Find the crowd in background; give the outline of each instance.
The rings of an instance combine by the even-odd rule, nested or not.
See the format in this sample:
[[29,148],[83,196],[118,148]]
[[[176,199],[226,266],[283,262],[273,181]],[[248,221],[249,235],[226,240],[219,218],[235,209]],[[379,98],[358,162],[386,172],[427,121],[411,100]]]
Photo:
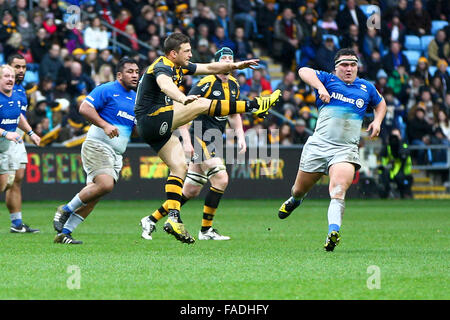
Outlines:
[[[183,32],[190,36],[193,52],[191,61],[201,63],[211,62],[215,51],[226,45],[234,51],[236,60],[267,57],[282,65],[282,79],[275,79],[269,71],[268,59],[262,59],[259,70],[247,70],[234,74],[240,85],[241,99],[252,99],[259,94],[269,93],[278,88],[282,90],[281,101],[274,110],[277,114],[263,120],[244,115],[244,129],[269,129],[268,143],[278,142],[283,145],[303,144],[313,132],[317,118],[314,92],[298,80],[297,69],[306,66],[329,72],[334,70],[333,58],[339,48],[352,47],[359,56],[359,76],[371,80],[387,102],[388,110],[382,129],[384,141],[393,129],[399,129],[403,140],[414,145],[449,144],[450,138],[449,114],[450,108],[450,27],[444,23],[436,30],[434,21],[449,21],[450,9],[447,0],[412,1],[400,0],[359,1],[355,0],[232,0],[232,17],[227,5],[218,4],[214,1],[196,1],[196,7],[191,7],[189,1],[126,0],[72,1],[38,0],[31,9],[28,0],[0,0],[0,57],[4,62],[12,53],[20,53],[26,58],[28,69],[25,84],[29,98],[29,109],[27,117],[35,132],[43,137],[56,128],[61,129],[52,141],[62,142],[85,133],[88,125],[78,113],[78,107],[86,95],[96,86],[114,79],[115,66],[121,56],[127,55],[136,59],[142,71],[161,54],[164,38],[172,32]],[[445,161],[445,154],[424,152],[415,155],[415,162],[426,164]],[[426,45],[416,50],[416,59],[407,48],[410,34],[428,40]],[[377,5],[381,10],[381,20],[360,9],[369,4]],[[112,46],[114,32],[103,25],[105,21],[126,34],[116,33],[117,39],[127,47]],[[184,77],[181,89],[187,93],[198,78]],[[66,9],[73,4],[81,6],[81,19],[77,19]]]

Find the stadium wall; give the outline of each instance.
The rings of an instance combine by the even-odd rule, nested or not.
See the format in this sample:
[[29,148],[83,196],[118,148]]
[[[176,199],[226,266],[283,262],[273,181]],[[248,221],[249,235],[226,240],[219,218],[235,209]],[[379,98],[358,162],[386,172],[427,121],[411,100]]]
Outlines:
[[[247,152],[245,159],[237,159],[237,152],[232,148],[224,149],[224,154],[228,160],[234,154],[234,163],[226,164],[230,179],[229,185],[225,194],[226,198],[252,199],[263,198],[286,198],[289,194],[297,173],[301,147],[279,148],[276,160],[264,155],[250,159]],[[23,200],[66,200],[79,191],[85,184],[86,180],[81,161],[80,148],[52,147],[40,148],[29,146],[28,151],[28,162],[23,185]],[[168,174],[168,168],[149,147],[141,145],[136,146],[130,145],[123,157],[124,163],[119,182],[115,190],[106,198],[119,200],[165,199],[164,184]],[[357,172],[352,185],[347,194],[349,198],[370,198],[377,197],[375,183],[367,179],[362,179]],[[328,198],[328,177],[324,176],[307,196],[311,198]],[[262,154],[266,153],[259,150]]]

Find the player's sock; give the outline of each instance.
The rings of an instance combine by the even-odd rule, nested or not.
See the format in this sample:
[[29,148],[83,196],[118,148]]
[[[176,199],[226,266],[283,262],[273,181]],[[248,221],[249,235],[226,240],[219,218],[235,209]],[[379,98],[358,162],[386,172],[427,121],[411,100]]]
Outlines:
[[[167,198],[167,211],[169,212],[169,216],[175,219],[176,218],[180,223],[181,221],[179,216],[179,212],[181,208],[181,202],[183,185],[184,181],[180,178],[169,174],[165,187]],[[177,217],[176,216],[174,211],[178,212]]]
[[202,223],[201,231],[203,232],[207,230],[212,226],[215,213],[218,207],[221,198],[224,192],[224,191],[218,189],[213,187],[211,187],[205,199],[204,209]]
[[253,104],[249,101],[239,101],[217,100],[212,100],[211,104],[209,108],[208,115],[213,116],[225,116],[231,114],[250,112],[255,109],[256,110],[259,108],[256,102]]
[[[156,223],[168,214],[168,206],[167,202],[168,201],[164,202],[162,206],[153,213],[149,218],[152,222]],[[190,199],[186,198],[182,193],[182,199],[181,197],[180,205],[182,206]]]
[[344,214],[345,206],[345,200],[341,199],[331,199],[328,211],[328,220],[329,228],[328,233],[329,233],[333,231],[339,231],[342,223],[342,218]]
[[79,193],[77,194],[76,194],[72,200],[63,207],[63,209],[70,212],[74,212],[81,207],[86,205],[87,204],[83,203],[79,197]]
[[64,225],[63,230],[62,228],[62,233],[67,234],[71,234],[80,223],[84,221],[84,218],[79,215],[76,213],[72,213]]
[[14,212],[16,213],[11,213],[10,216],[11,222],[14,227],[21,227],[23,222],[22,221],[22,212]]

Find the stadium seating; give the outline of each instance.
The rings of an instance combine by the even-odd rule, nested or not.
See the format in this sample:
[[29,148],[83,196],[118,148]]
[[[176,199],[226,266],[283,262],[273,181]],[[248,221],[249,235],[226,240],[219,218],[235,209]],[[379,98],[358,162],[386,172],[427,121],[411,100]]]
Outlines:
[[434,36],[432,35],[425,35],[421,37],[421,49],[425,56],[428,57],[428,48],[429,44],[434,38]]
[[403,52],[408,59],[409,62],[411,66],[416,66],[421,55],[420,51],[410,50],[408,50],[403,51]]
[[324,41],[328,38],[332,38],[335,45],[335,47],[339,49],[340,47],[339,40],[338,36],[330,34],[324,34],[323,37],[323,41]]
[[0,65],[6,64],[5,63],[4,54],[2,53],[0,53]]
[[437,68],[436,66],[429,66],[429,69],[428,70],[430,75],[433,76],[434,76],[435,72],[436,72]]
[[413,35],[406,35],[405,38],[404,47],[408,50],[422,51],[421,39],[417,36]]
[[448,25],[448,21],[440,20],[433,20],[432,22],[432,26],[431,31],[432,35],[434,35],[438,32],[437,31],[443,28]]
[[380,10],[378,6],[374,5],[366,4],[368,5],[360,5],[359,7],[367,17],[369,17],[374,13],[379,13],[380,11]]

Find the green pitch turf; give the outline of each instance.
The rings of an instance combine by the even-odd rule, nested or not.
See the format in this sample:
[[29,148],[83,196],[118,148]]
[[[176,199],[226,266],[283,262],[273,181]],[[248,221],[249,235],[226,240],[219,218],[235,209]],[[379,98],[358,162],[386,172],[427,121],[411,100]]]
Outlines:
[[[229,241],[198,241],[193,245],[182,244],[164,232],[160,221],[152,242],[140,238],[139,220],[159,206],[159,201],[101,202],[92,214],[74,233],[74,238],[85,241],[82,246],[70,246],[53,243],[54,232],[51,223],[57,202],[24,203],[24,222],[41,229],[41,234],[9,234],[9,217],[4,206],[0,216],[0,299],[162,299],[166,300],[187,299],[267,299],[271,300],[292,299],[449,299],[450,201],[412,201],[348,200],[342,230],[342,241],[333,253],[322,250],[327,230],[327,215],[328,201],[308,200],[286,220],[278,220],[277,211],[282,200],[241,201],[224,199],[217,214],[214,225],[222,233],[233,238]],[[183,208],[182,215],[188,230],[197,238],[201,220],[202,201],[191,201]]]

